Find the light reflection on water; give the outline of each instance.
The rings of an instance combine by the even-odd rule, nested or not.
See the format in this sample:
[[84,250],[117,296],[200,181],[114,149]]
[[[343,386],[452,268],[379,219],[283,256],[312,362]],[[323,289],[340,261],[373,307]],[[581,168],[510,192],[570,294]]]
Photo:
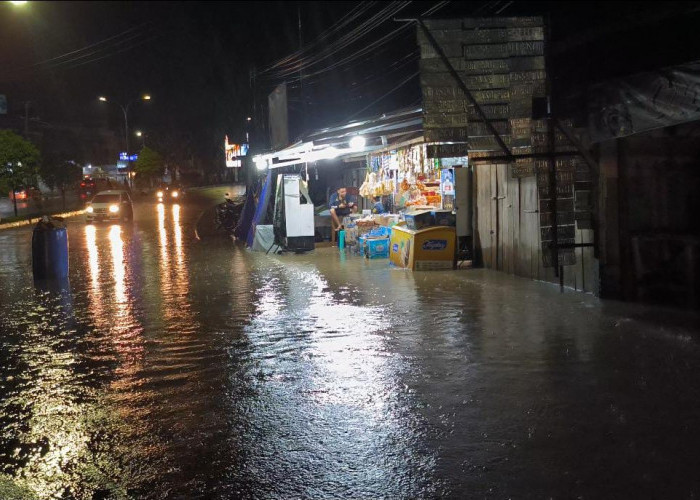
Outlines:
[[[0,304],[0,493],[5,476],[29,488],[42,498],[357,498],[516,497],[531,491],[533,497],[605,496],[595,485],[613,483],[614,475],[635,463],[629,484],[641,477],[676,480],[694,477],[694,461],[673,462],[677,450],[692,458],[699,435],[688,414],[700,399],[695,343],[688,341],[670,345],[611,320],[591,297],[558,294],[544,286],[491,273],[413,273],[389,269],[385,263],[344,256],[330,250],[304,256],[268,256],[250,253],[227,242],[195,244],[192,235],[193,215],[179,205],[150,205],[133,226],[70,225],[72,301],[55,292],[26,288],[1,268],[0,297],[16,300]],[[0,234],[1,263],[16,271],[26,266],[27,251],[3,252],[3,248],[26,248],[28,231]],[[585,449],[606,467],[594,467],[577,450]],[[650,423],[668,439],[648,440]],[[691,497],[680,487],[673,497]]]
[[[329,282],[316,266],[305,261],[288,257],[284,260],[268,259],[254,303],[256,312],[246,330],[252,357],[249,369],[255,378],[264,380],[265,384],[256,384],[257,398],[235,406],[237,411],[251,416],[248,425],[261,430],[253,436],[244,435],[244,446],[248,460],[240,474],[248,473],[262,491],[284,492],[290,496],[309,497],[333,493],[335,483],[342,483],[357,496],[387,495],[397,497],[429,496],[432,491],[430,476],[434,460],[433,455],[417,453],[415,447],[422,438],[419,419],[410,411],[398,410],[408,396],[401,380],[404,360],[388,351],[384,336],[393,324],[385,308],[352,303],[360,290],[353,288],[348,295]],[[394,458],[386,461],[387,452]]]

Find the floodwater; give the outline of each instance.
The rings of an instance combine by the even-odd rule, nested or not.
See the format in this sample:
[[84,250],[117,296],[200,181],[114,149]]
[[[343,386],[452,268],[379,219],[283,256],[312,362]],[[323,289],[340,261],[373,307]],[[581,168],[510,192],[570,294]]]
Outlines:
[[387,260],[369,261],[326,248],[307,255],[254,255],[228,241],[198,241],[193,237],[197,210],[188,206],[143,204],[132,225],[86,225],[78,220],[70,222],[70,286],[34,285],[31,278],[30,228],[0,231],[0,498],[83,499],[160,498],[697,498],[700,494],[700,353],[695,315],[605,302],[581,293],[560,293],[556,287],[481,270],[412,273],[388,267]]

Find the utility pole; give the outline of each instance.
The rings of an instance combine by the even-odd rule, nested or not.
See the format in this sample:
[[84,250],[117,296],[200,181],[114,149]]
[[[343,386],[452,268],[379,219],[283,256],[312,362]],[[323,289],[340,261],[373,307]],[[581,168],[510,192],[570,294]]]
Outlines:
[[[133,103],[141,100],[150,102],[151,98],[150,94],[144,94],[144,95],[127,103],[126,105],[115,102],[115,104],[122,110],[124,117],[125,137],[127,160],[127,174],[129,178],[130,186],[133,190],[133,174],[131,166],[130,153],[128,118],[128,112],[130,107]],[[97,100],[104,102],[111,102],[104,96],[100,96]]]
[[[303,133],[306,127],[306,104],[304,96],[303,77],[303,65],[300,61],[299,77],[301,108],[302,117],[301,122],[301,132]],[[299,3],[298,8],[298,26],[299,48],[300,56],[301,54],[303,41],[302,38],[301,6]]]

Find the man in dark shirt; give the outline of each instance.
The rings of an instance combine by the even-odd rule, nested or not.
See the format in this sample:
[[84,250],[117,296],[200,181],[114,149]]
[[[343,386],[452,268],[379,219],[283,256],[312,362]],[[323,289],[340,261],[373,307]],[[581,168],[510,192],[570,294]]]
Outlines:
[[333,222],[333,229],[338,231],[342,226],[341,219],[351,213],[357,211],[357,201],[351,196],[347,195],[347,191],[345,187],[337,188],[337,191],[330,196],[329,205],[331,215]]

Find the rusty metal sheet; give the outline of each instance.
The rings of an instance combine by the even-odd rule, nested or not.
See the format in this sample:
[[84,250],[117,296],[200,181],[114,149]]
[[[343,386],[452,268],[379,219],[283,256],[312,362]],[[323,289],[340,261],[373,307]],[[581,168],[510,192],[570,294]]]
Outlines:
[[[544,57],[513,57],[505,59],[466,60],[461,57],[448,57],[449,61],[457,72],[467,76],[472,75],[517,72],[544,71],[545,68]],[[421,59],[419,64],[422,71],[434,73],[445,73],[449,71],[442,60],[439,58],[432,58],[430,59]]]
[[476,18],[468,18],[462,19],[462,25],[464,29],[475,28],[498,27],[502,27],[506,28],[511,27],[535,27],[544,26],[543,18],[539,16],[535,16],[531,17],[498,17]]
[[511,176],[514,178],[520,178],[529,177],[535,175],[535,170],[534,161],[531,159],[519,159],[512,165],[511,172]]
[[455,85],[453,80],[447,85],[439,85],[423,86],[423,95],[424,99],[433,99],[440,100],[444,99],[449,100],[460,100],[465,98],[463,91]]
[[[565,157],[563,158],[557,158],[555,161],[555,169],[558,171],[569,171],[574,172],[579,159],[571,157]],[[549,163],[547,159],[536,159],[536,168],[540,171],[546,171],[549,167]]]
[[426,141],[431,142],[466,142],[469,136],[466,128],[434,128],[424,127],[424,133]]
[[[470,121],[467,128],[471,138],[486,136],[491,136],[493,135],[485,123],[478,121]],[[510,127],[508,122],[504,120],[498,121],[490,121],[491,124],[501,136],[510,134]]]
[[[480,107],[487,119],[507,119],[510,115],[510,106],[507,104],[498,104],[494,105],[481,105]],[[475,106],[470,105],[467,109],[467,114],[470,120],[478,120],[481,118],[477,111]]]
[[[503,59],[467,61],[461,57],[448,58],[454,69],[458,72],[465,75],[491,74],[496,73],[506,73],[511,71],[509,60]],[[436,73],[449,72],[442,59],[420,59],[420,67],[422,71]],[[535,67],[526,69],[536,70],[541,68]]]
[[542,56],[544,53],[544,41],[526,41],[522,42],[508,42],[508,55],[513,57],[522,56]]
[[[555,152],[557,155],[570,154],[576,154],[577,152],[576,148],[572,146],[568,145],[557,145],[555,148]],[[542,145],[540,146],[532,146],[532,153],[545,155],[549,154],[549,145]]]
[[485,90],[476,90],[471,92],[474,98],[479,104],[502,103],[508,103],[511,98],[511,94],[509,89],[489,89]]
[[471,59],[506,59],[510,55],[508,43],[503,43],[501,44],[491,44],[471,45],[467,44],[463,45],[463,57],[468,60]]
[[459,144],[448,144],[428,145],[426,146],[428,158],[450,158],[467,156],[468,154],[469,148],[467,143],[463,143]]
[[[510,80],[508,74],[491,74],[487,75],[460,75],[468,90],[479,90],[503,88],[508,88],[510,85]],[[450,73],[441,73],[429,74],[420,74],[421,85],[430,87],[434,86],[441,87],[453,86],[457,87],[457,83]]]
[[508,60],[508,66],[511,71],[526,71],[545,70],[545,60],[543,56],[524,56],[522,57],[510,57]]
[[[552,224],[553,218],[551,212],[540,212],[541,234],[542,242],[552,242],[554,238],[554,232]],[[560,225],[557,229],[557,235],[559,243],[564,243],[568,240],[573,240],[575,237],[575,226],[573,223],[569,225]]]
[[[456,113],[466,113],[469,120],[479,120],[480,116],[477,113],[476,108],[469,103],[466,99],[458,100],[423,100],[423,108],[425,116],[427,117],[433,114]],[[481,105],[482,110],[488,119],[507,119],[510,115],[509,104],[503,104],[487,105]]]
[[506,28],[492,28],[489,27],[481,29],[466,29],[459,32],[448,32],[443,36],[451,36],[459,39],[462,43],[469,44],[505,43],[509,41],[509,30]]
[[456,113],[446,114],[440,113],[426,114],[424,118],[424,126],[432,128],[441,127],[466,127],[469,123],[467,114],[463,112],[461,113]]
[[[493,136],[478,136],[476,137],[470,136],[468,128],[459,128],[455,127],[447,128],[442,127],[438,128],[425,127],[424,132],[425,138],[427,142],[468,142],[470,150],[497,150],[502,152],[498,144]],[[501,137],[504,143],[508,145],[513,142],[508,135],[502,135]]]
[[511,124],[510,133],[513,138],[525,139],[529,139],[532,133],[530,127],[513,127]]
[[[461,30],[463,27],[463,19],[427,19],[423,22],[429,30],[449,30]],[[420,27],[417,32],[421,33]]]
[[509,41],[515,42],[522,41],[544,41],[544,30],[543,26],[537,26],[533,27],[513,28],[507,29],[508,37]]
[[[453,42],[449,43],[440,43],[441,48],[446,57],[451,58],[455,58],[462,57],[463,53],[463,45],[458,42]],[[427,40],[423,43],[420,43],[421,54],[421,58],[427,59],[432,58],[440,58],[439,54],[434,49]]]
[[[547,146],[549,143],[549,136],[547,133],[537,132],[533,132],[532,137],[532,146]],[[566,136],[560,132],[555,132],[555,144],[559,146],[564,145],[568,146],[572,146]],[[571,168],[575,168],[575,164],[574,166]]]
[[455,100],[433,99],[427,99],[423,98],[423,107],[424,115],[427,117],[435,113],[466,113],[470,102],[465,99]]
[[542,70],[536,71],[512,72],[509,75],[511,84],[532,83],[546,80],[546,72]]
[[544,52],[544,41],[524,41],[522,42],[490,43],[491,44],[464,44],[462,53],[464,58],[468,60],[473,59],[503,59],[511,57],[530,56],[543,56]]

